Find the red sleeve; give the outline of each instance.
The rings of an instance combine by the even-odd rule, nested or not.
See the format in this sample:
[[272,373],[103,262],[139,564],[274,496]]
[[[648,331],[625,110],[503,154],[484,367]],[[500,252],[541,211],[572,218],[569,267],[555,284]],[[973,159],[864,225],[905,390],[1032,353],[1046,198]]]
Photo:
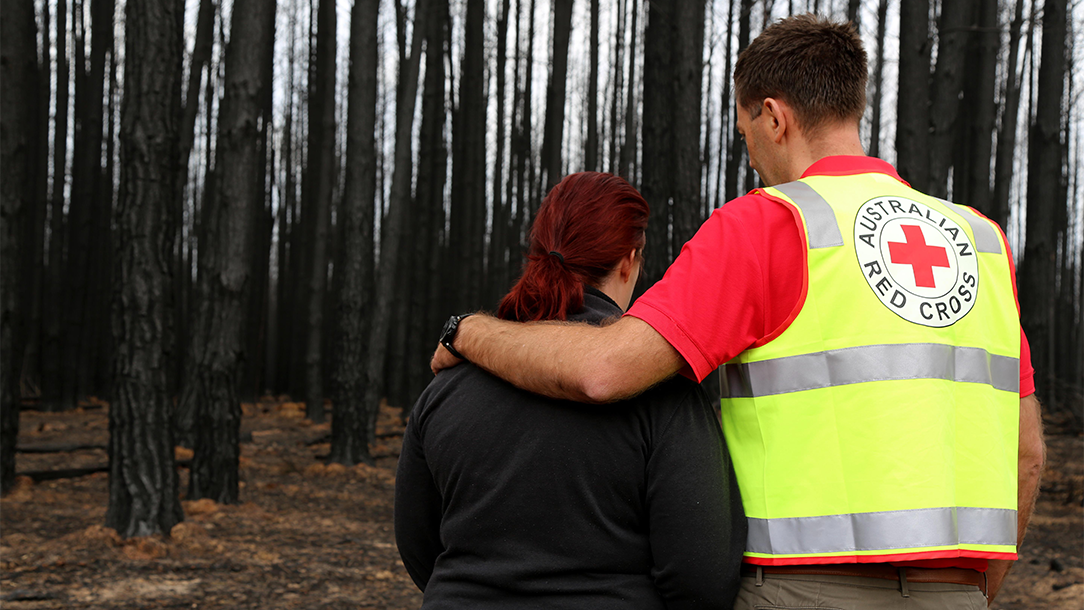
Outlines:
[[644,320],[677,349],[690,367],[682,373],[699,381],[750,346],[788,322],[803,290],[805,267],[802,241],[795,219],[786,207],[756,195],[748,195],[730,202],[714,212],[691,240],[684,245],[677,259],[658,282],[636,301],[627,314]]

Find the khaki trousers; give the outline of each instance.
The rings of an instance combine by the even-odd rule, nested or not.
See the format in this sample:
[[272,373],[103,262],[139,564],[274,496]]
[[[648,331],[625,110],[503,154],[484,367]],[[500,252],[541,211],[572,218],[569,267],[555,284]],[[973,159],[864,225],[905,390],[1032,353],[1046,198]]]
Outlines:
[[904,596],[900,582],[873,578],[846,576],[816,575],[764,574],[758,587],[756,576],[743,576],[740,590],[734,605],[735,610],[796,610],[819,609],[848,610],[984,610],[988,607],[986,598],[977,586],[946,583],[906,583],[908,597]]

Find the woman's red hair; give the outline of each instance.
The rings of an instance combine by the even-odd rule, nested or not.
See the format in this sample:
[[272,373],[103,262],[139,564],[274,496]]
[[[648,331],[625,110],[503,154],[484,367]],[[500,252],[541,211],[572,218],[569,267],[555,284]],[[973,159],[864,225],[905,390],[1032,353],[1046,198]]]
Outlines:
[[530,245],[522,276],[500,303],[497,317],[516,321],[563,320],[583,308],[583,284],[599,286],[622,258],[644,246],[649,209],[641,194],[621,177],[599,172],[582,172],[567,176],[550,191],[543,201],[531,229]]

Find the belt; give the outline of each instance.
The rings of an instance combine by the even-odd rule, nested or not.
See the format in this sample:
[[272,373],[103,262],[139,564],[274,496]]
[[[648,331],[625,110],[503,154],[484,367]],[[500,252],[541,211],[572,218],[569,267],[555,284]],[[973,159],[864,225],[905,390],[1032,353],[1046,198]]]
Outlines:
[[898,567],[883,563],[859,564],[840,564],[781,566],[758,566],[742,563],[742,575],[755,576],[759,574],[802,575],[823,575],[848,576],[900,581],[902,587],[906,587],[906,582],[929,583],[946,583],[977,586],[986,596],[987,592],[986,574],[974,570],[962,568],[920,568]]

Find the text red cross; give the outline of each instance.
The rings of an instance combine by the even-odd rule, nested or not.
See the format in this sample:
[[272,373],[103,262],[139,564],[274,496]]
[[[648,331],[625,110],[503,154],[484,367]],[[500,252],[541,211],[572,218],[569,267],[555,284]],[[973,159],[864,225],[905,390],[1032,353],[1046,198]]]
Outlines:
[[935,287],[933,267],[950,267],[945,247],[927,245],[921,228],[915,225],[902,225],[906,242],[888,242],[890,251],[891,263],[912,265],[916,286],[931,288]]

